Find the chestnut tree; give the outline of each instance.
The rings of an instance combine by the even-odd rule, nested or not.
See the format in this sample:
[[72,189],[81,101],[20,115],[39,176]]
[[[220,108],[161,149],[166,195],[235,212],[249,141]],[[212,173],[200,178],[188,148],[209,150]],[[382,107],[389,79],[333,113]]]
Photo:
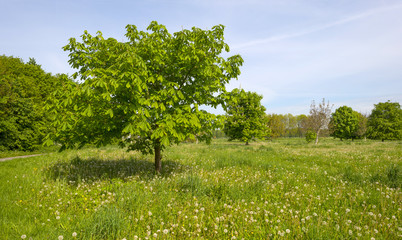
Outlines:
[[218,117],[199,108],[201,106],[209,106],[216,107],[224,102],[225,86],[231,79],[238,77],[243,60],[239,54],[225,58],[221,55],[224,51],[229,52],[229,47],[224,41],[224,25],[218,25],[209,30],[204,30],[194,27],[190,30],[183,30],[172,34],[163,26],[154,21],[150,23],[146,31],[139,31],[135,25],[126,25],[127,41],[121,42],[113,38],[104,38],[100,31],[94,37],[86,31],[81,37],[82,43],[72,37],[64,49],[69,52],[69,64],[78,71],[73,74],[77,84],[71,84],[69,94],[54,94],[53,100],[48,103],[49,113],[53,116],[56,133],[47,137],[48,144],[54,141],[61,143],[63,148],[79,147],[89,143],[104,145],[119,139],[122,146],[126,146],[130,150],[137,150],[147,154],[155,154],[155,171],[161,172],[161,151],[170,144],[179,143],[188,138],[197,138],[210,141],[214,127],[219,121]]

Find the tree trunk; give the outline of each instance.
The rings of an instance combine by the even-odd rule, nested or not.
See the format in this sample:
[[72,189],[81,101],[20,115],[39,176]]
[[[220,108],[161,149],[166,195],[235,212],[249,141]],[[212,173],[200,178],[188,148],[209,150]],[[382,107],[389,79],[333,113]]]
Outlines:
[[319,144],[318,143],[319,134],[320,130],[319,129],[316,133],[316,136],[315,145]]
[[155,171],[158,173],[162,172],[161,171],[162,166],[161,159],[162,159],[161,152],[161,148],[159,143],[160,142],[156,143],[154,147],[155,155]]

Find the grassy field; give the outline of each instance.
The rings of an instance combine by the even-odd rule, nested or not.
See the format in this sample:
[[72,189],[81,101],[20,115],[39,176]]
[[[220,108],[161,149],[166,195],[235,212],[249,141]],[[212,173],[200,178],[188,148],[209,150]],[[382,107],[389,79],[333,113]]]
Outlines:
[[152,156],[144,156],[136,152],[127,152],[114,146],[53,153],[43,156],[0,162],[0,239],[183,239],[402,239],[402,212],[402,142],[344,141],[323,139],[318,146],[307,145],[303,139],[280,139],[272,142],[255,142],[248,146],[235,142],[216,140],[211,145],[199,144],[183,144],[166,149],[163,156],[163,171],[161,175],[154,175]]
[[18,150],[12,151],[0,151],[0,158],[4,158],[20,156],[28,155],[41,154],[47,153],[54,152],[58,150],[58,147],[54,146],[50,147],[42,147],[39,149],[32,151],[16,151]]

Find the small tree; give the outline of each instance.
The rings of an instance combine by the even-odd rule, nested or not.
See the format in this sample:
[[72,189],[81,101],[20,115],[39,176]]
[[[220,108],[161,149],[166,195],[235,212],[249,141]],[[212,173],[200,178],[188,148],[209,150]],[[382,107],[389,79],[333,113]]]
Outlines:
[[335,111],[332,115],[330,122],[331,130],[332,131],[331,135],[336,138],[338,138],[342,140],[345,139],[352,139],[356,138],[356,133],[358,129],[359,125],[359,118],[358,113],[351,108],[346,106],[342,106],[335,110]]
[[400,104],[397,102],[393,102],[387,101],[387,102],[375,104],[371,114],[368,119],[368,137],[372,139],[389,140],[398,140],[402,139],[402,110]]
[[310,114],[308,118],[308,122],[307,124],[309,129],[310,129],[316,133],[316,137],[315,144],[318,144],[318,139],[321,131],[328,128],[328,124],[330,120],[331,114],[332,109],[333,105],[330,105],[329,102],[325,103],[325,99],[323,99],[321,103],[317,106],[314,100],[313,100],[311,105],[310,108]]
[[173,143],[177,144],[189,138],[210,141],[214,127],[220,120],[214,115],[198,109],[202,105],[216,107],[225,101],[220,96],[226,93],[225,86],[230,80],[238,77],[243,60],[238,54],[225,59],[220,55],[224,51],[229,52],[229,47],[224,41],[224,26],[218,25],[209,30],[194,28],[170,34],[165,27],[153,21],[145,31],[138,31],[135,25],[126,25],[128,42],[120,42],[112,38],[104,39],[100,31],[95,37],[85,31],[82,37],[82,43],[77,42],[75,38],[71,38],[69,44],[64,47],[64,51],[69,51],[69,63],[79,71],[72,75],[76,78],[80,77],[82,83],[69,86],[71,94],[60,96],[56,94],[49,106],[49,113],[55,116],[54,123],[57,133],[48,137],[48,142],[55,140],[63,145],[62,149],[79,147],[91,142],[98,146],[107,144],[121,138],[121,146],[127,146],[129,150],[138,150],[145,154],[155,154],[155,171],[160,172],[162,167],[161,160],[161,150]]
[[230,94],[226,106],[226,118],[224,130],[225,134],[229,137],[229,140],[233,140],[237,139],[243,141],[248,145],[250,141],[256,139],[254,138],[260,139],[267,136],[267,128],[265,122],[264,124],[265,107],[261,105],[262,96],[254,92],[245,92],[244,90],[234,89]]

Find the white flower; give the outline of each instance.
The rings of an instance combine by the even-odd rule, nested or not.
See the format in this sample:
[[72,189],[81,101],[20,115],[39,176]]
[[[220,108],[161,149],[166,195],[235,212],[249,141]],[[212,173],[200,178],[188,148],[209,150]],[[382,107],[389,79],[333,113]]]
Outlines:
[[150,216],[152,216],[152,212],[149,211],[148,214]]
[[56,216],[56,219],[59,220],[60,218],[60,216]]
[[165,234],[166,234],[170,231],[168,229],[164,229],[163,232]]
[[58,240],[63,240],[63,236],[61,234],[58,238]]
[[156,238],[158,236],[157,233],[154,233],[153,236],[154,237]]
[[286,233],[290,233],[290,229],[286,229]]
[[76,237],[77,235],[76,231],[75,233],[74,231],[72,234],[73,237]]
[[227,233],[229,231],[226,229],[224,229],[224,233]]
[[25,239],[26,237],[26,235],[23,235],[22,234],[21,239]]

